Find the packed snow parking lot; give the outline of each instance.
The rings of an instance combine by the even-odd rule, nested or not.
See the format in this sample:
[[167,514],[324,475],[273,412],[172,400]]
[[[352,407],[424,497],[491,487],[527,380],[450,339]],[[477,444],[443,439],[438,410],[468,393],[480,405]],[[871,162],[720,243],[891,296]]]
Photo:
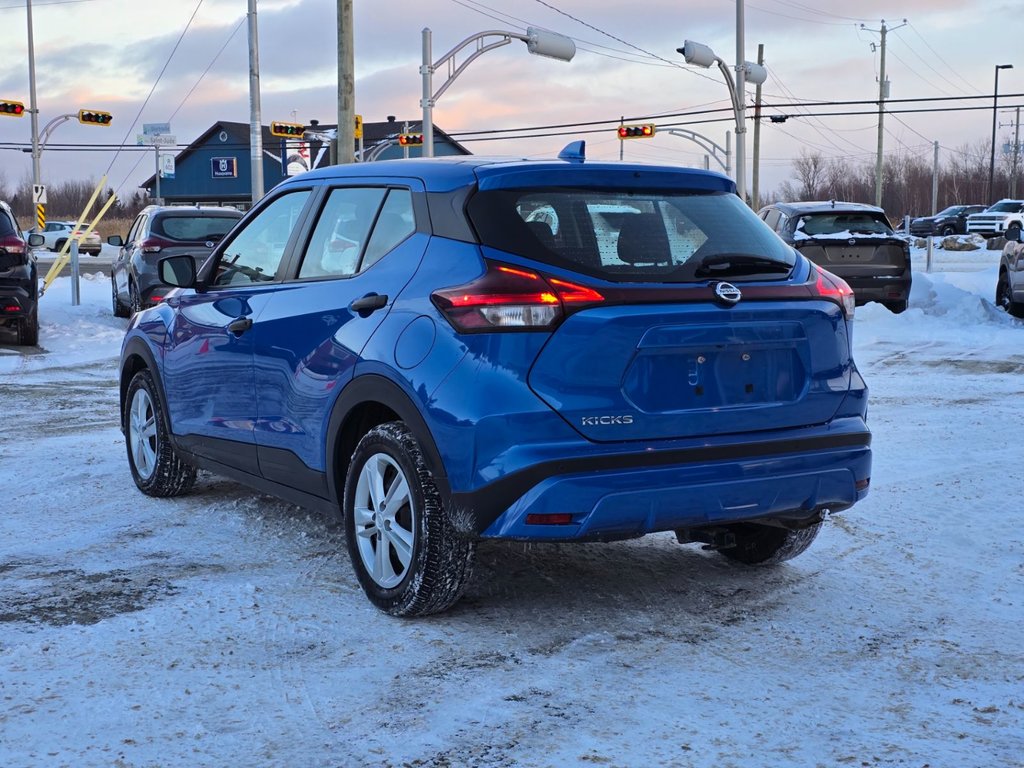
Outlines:
[[40,348],[23,350],[0,336],[0,475],[6,503],[0,526],[0,765],[5,766],[628,766],[1023,766],[1024,757],[1024,490],[1020,408],[1024,391],[1024,324],[992,306],[998,252],[937,253],[934,273],[925,275],[922,251],[914,250],[915,281],[909,311],[897,316],[874,304],[858,308],[854,332],[856,360],[869,385],[874,464],[870,495],[850,511],[829,518],[813,548],[775,569],[749,569],[662,534],[628,542],[563,546],[484,543],[467,596],[449,613],[423,620],[391,619],[368,604],[351,569],[340,532],[328,531],[319,517],[208,474],[191,496],[163,501],[139,494],[129,475],[117,413],[117,358],[126,322],[111,316],[108,278],[95,274],[82,281],[82,306],[70,307],[70,280],[61,277],[41,303]]

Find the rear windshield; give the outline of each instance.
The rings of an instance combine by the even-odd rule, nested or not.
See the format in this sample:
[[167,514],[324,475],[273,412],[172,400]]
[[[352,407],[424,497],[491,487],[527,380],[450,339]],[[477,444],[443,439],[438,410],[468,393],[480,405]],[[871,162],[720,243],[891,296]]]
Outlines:
[[615,281],[687,282],[707,278],[700,268],[710,260],[743,256],[742,276],[770,274],[773,280],[785,275],[795,262],[795,255],[737,196],[726,193],[686,193],[654,190],[632,191],[558,187],[554,188],[501,189],[478,192],[469,202],[468,215],[483,245]]
[[869,212],[829,212],[801,216],[795,227],[795,238],[808,237],[849,237],[859,235],[877,235],[892,236],[894,232],[883,215]]
[[210,241],[217,242],[237,223],[240,217],[194,216],[173,215],[156,217],[151,227],[152,234],[171,240],[184,241]]

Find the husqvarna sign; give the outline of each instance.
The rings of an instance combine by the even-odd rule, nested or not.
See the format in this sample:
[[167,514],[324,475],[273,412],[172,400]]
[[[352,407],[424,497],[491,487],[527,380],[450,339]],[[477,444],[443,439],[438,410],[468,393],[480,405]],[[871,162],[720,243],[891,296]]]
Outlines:
[[211,158],[212,174],[212,178],[216,179],[221,178],[237,178],[237,158],[233,157],[216,157]]

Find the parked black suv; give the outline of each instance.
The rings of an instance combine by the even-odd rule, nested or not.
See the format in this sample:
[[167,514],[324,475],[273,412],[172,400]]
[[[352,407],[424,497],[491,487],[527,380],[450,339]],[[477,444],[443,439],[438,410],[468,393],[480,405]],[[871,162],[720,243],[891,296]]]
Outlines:
[[935,235],[948,236],[958,234],[966,234],[967,217],[972,214],[984,211],[986,207],[982,205],[955,205],[947,208],[933,216],[927,217],[919,217],[912,220],[910,226],[910,234],[917,236],[930,236]]
[[37,345],[39,332],[38,311],[38,285],[36,260],[23,237],[22,232],[10,207],[0,200],[0,325],[16,328],[19,345]]
[[842,278],[852,287],[857,305],[873,301],[881,303],[895,313],[903,312],[907,307],[912,278],[909,245],[896,235],[881,208],[857,203],[830,201],[814,202],[779,203],[762,208],[759,215],[780,237],[813,262]]
[[115,235],[107,238],[108,243],[121,248],[111,269],[112,305],[115,316],[124,317],[161,301],[168,289],[157,277],[157,264],[159,260],[169,256],[188,254],[195,260],[197,269],[207,258],[215,246],[233,227],[242,216],[241,212],[232,208],[217,207],[149,206],[142,210],[135,219],[126,238]]

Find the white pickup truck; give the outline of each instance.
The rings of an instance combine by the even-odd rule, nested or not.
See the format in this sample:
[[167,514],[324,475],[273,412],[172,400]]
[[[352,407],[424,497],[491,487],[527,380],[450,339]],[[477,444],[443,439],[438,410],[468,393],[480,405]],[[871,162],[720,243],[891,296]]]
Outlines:
[[1007,229],[1015,226],[1019,229],[1024,228],[1024,200],[1003,199],[981,212],[973,214],[967,217],[966,230],[968,234],[976,234],[986,237],[994,237],[1004,235]]

